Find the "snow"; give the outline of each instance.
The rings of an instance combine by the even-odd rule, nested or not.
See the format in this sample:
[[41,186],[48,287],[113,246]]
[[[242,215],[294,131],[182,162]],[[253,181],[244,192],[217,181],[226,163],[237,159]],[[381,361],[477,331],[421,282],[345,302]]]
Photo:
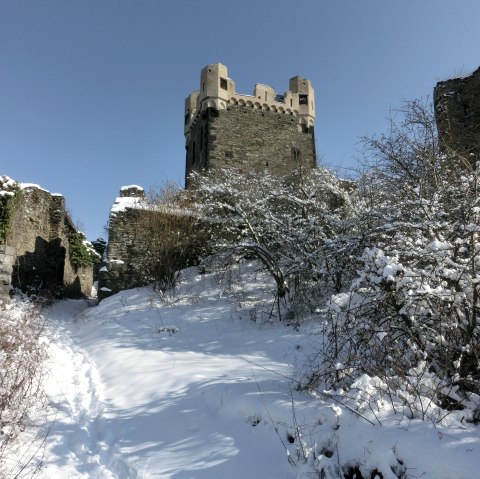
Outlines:
[[366,405],[365,397],[375,395],[375,379],[365,375],[355,382],[349,394],[352,399],[348,408],[322,391],[313,391],[309,394],[297,391],[295,380],[308,357],[316,352],[315,324],[306,324],[296,330],[269,317],[271,306],[268,283],[253,265],[239,265],[232,274],[213,272],[201,275],[193,268],[182,273],[181,284],[172,292],[158,293],[149,288],[134,289],[111,296],[94,307],[88,301],[61,301],[44,311],[49,323],[50,374],[46,387],[52,410],[45,452],[47,463],[40,478],[83,478],[242,479],[246,478],[305,479],[313,477],[333,478],[338,464],[356,464],[361,471],[383,470],[385,479],[394,479],[407,470],[408,476],[428,479],[477,478],[480,465],[480,437],[478,427],[462,421],[453,413],[442,423],[410,419],[379,396],[377,410],[371,411]]
[[111,209],[111,213],[122,212],[129,208],[133,209],[138,208],[142,209],[146,207],[147,204],[144,198],[136,197],[117,197]]
[[122,191],[130,190],[131,189],[135,189],[140,191],[144,191],[144,188],[140,186],[136,185],[126,185],[128,186],[123,186],[119,189]]
[[31,183],[20,183],[19,185],[21,189],[28,189],[32,188],[34,189],[38,189],[45,192],[50,193],[49,191],[43,188],[37,184]]

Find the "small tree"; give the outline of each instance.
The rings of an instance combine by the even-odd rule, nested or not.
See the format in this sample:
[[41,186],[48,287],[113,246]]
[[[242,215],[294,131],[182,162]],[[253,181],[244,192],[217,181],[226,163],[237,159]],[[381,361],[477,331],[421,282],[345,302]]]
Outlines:
[[[311,294],[306,294],[306,290],[316,284],[322,283],[325,291],[330,287],[339,289],[341,272],[325,254],[330,251],[329,244],[336,237],[345,225],[344,220],[351,212],[351,206],[347,192],[336,178],[322,167],[304,172],[296,172],[288,177],[280,178],[267,173],[246,175],[230,170],[217,170],[211,175],[196,176],[193,182],[197,214],[208,224],[213,251],[233,251],[258,260],[269,273],[275,282],[277,300],[283,298],[292,305],[304,304]],[[310,310],[317,301],[309,301],[307,306]]]
[[[22,478],[37,476],[42,463],[41,439],[48,433],[37,428],[33,412],[37,409],[45,407],[46,401],[42,385],[45,371],[44,367],[47,354],[47,345],[41,338],[43,331],[43,319],[40,314],[38,308],[29,303],[24,303],[19,306],[10,306],[0,305],[0,478]],[[30,448],[28,454],[18,454],[18,442]]]

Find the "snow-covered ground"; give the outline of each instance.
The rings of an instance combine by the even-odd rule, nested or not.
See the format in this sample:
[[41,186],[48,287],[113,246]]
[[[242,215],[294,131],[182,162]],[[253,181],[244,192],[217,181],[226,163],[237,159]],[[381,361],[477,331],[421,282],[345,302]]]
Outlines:
[[[45,311],[50,329],[50,373],[46,388],[54,414],[50,414],[51,429],[46,444],[46,466],[41,473],[44,478],[83,478],[242,479],[246,478],[281,479],[334,478],[339,464],[357,466],[362,471],[378,469],[382,474],[364,476],[382,478],[469,479],[480,477],[480,429],[453,416],[448,427],[429,421],[411,420],[392,411],[387,404],[379,404],[376,416],[368,410],[362,412],[373,424],[334,401],[298,392],[292,379],[315,349],[319,337],[315,335],[313,325],[306,325],[297,330],[269,318],[268,286],[252,265],[246,265],[232,273],[199,275],[193,268],[184,272],[180,285],[165,297],[147,288],[129,290],[108,298],[95,307],[85,301],[65,301],[57,303]],[[367,377],[362,387],[369,388]]]

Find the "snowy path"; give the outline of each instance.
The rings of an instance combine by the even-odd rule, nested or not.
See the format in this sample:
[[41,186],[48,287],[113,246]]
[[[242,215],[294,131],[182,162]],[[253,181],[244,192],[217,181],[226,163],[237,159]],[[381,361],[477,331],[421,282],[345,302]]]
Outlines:
[[[294,391],[291,378],[295,368],[315,349],[311,330],[296,331],[280,324],[265,324],[257,300],[263,296],[257,281],[242,286],[240,295],[232,294],[213,276],[192,275],[184,281],[174,297],[164,300],[147,288],[125,291],[105,300],[98,307],[89,307],[85,301],[68,301],[57,303],[45,312],[50,325],[51,374],[46,388],[56,415],[46,446],[47,466],[43,472],[43,479],[251,479],[307,479],[320,476],[319,470],[329,471],[326,477],[335,477],[338,464],[362,465],[365,471],[382,470],[384,479],[399,479],[407,470],[411,477],[430,479],[472,479],[480,468],[480,436],[478,427],[455,419],[453,413],[443,426],[429,421],[409,420],[402,414],[396,414],[387,402],[380,404],[375,415],[383,424],[374,426],[336,404],[320,401]],[[375,423],[375,416],[359,401],[356,406]],[[302,453],[310,453],[310,460],[304,464]],[[297,466],[289,464],[286,448]],[[304,446],[299,445],[299,432]]]
[[[106,441],[103,413],[104,407],[101,397],[102,386],[97,368],[86,352],[74,344],[59,321],[50,348],[52,368],[46,387],[52,404],[56,412],[54,425],[50,433],[47,444],[50,453],[46,473],[46,477],[89,477],[102,479],[119,478],[134,478],[138,477],[135,471],[123,461],[117,453],[114,445]],[[51,319],[68,323],[74,320],[86,303],[82,302],[68,302],[52,312]]]
[[[289,376],[293,370],[288,358],[290,350],[297,347],[293,330],[285,328],[260,327],[231,317],[231,303],[210,297],[207,291],[194,307],[187,300],[170,307],[146,289],[140,289],[134,294],[126,292],[109,299],[96,308],[87,308],[86,303],[70,301],[57,304],[48,313],[56,332],[52,347],[52,373],[48,386],[48,393],[57,410],[56,422],[48,440],[48,453],[51,458],[44,477],[139,478],[211,479],[218,478],[271,477],[289,479],[296,477],[296,470],[289,465],[281,441],[275,434],[276,418],[290,415],[291,401],[290,382],[272,371]],[[215,299],[215,309],[208,304]]]

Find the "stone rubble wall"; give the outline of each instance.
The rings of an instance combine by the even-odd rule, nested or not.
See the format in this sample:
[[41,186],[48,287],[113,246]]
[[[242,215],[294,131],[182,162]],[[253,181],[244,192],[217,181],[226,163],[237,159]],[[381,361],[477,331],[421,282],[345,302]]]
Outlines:
[[166,207],[160,209],[149,206],[141,201],[132,203],[127,200],[145,197],[136,189],[123,187],[110,213],[108,235],[108,243],[101,267],[99,271],[98,296],[99,300],[126,289],[144,286],[154,281],[159,282],[174,269],[178,270],[190,266],[196,262],[198,243],[196,234],[191,235],[193,219],[187,213]]
[[[52,194],[36,186],[27,186],[22,189],[12,217],[10,231],[3,246],[16,251],[15,260],[12,265],[11,280],[11,285],[25,292],[39,290],[62,293],[70,297],[75,297],[91,294],[93,278],[92,267],[82,268],[75,270],[69,260],[69,246],[68,235],[77,231],[65,210],[65,202],[63,196],[56,194]],[[6,282],[6,277],[1,279]]]
[[145,283],[142,273],[135,266],[139,258],[142,254],[142,231],[138,224],[142,213],[140,209],[126,208],[124,211],[112,212],[109,219],[108,240],[106,254],[99,272],[99,279],[97,295],[100,300],[122,290],[144,285]]
[[15,248],[8,246],[4,245],[0,245],[0,303],[9,299],[9,295],[11,288],[11,281],[13,269],[13,265],[15,264],[16,254]]
[[441,146],[469,158],[472,162],[480,160],[480,67],[469,76],[462,78],[456,78],[437,83],[434,92],[435,113],[439,134],[439,138]]

